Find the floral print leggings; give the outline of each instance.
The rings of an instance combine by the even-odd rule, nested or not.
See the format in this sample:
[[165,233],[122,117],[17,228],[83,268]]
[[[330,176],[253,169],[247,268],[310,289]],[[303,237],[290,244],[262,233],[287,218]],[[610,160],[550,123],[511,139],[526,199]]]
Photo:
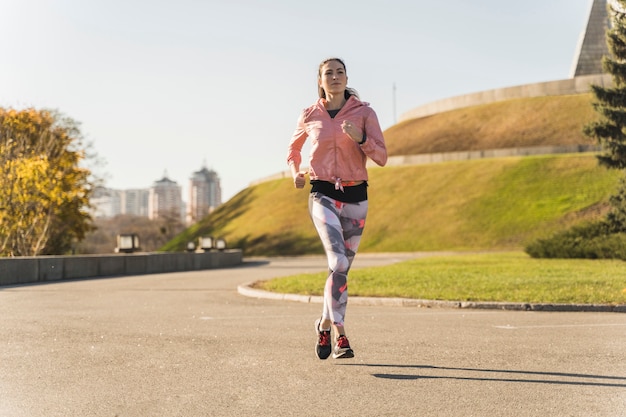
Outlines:
[[319,192],[314,192],[309,195],[309,213],[320,237],[328,260],[329,273],[324,290],[324,300],[322,320],[330,320],[336,325],[343,327],[348,297],[347,284],[347,276],[357,251],[363,231],[368,208],[368,200],[355,203],[344,203],[333,199]]

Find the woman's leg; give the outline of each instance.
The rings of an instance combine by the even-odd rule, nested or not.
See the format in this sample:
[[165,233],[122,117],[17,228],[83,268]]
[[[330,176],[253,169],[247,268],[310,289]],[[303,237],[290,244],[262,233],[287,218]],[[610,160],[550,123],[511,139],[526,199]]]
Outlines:
[[318,193],[312,193],[309,199],[309,208],[310,214],[324,247],[328,259],[329,275],[326,282],[324,294],[324,305],[320,329],[328,329],[332,323],[338,336],[344,334],[344,322],[348,296],[347,287],[347,275],[357,252],[365,223],[368,205],[367,201],[356,203],[341,203]]

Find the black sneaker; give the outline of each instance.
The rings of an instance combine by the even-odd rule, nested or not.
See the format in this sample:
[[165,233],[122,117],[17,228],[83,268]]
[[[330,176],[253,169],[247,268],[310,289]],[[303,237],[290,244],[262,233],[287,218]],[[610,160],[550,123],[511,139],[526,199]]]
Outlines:
[[352,358],[354,357],[354,352],[350,347],[348,339],[345,335],[340,335],[337,339],[333,355],[333,358],[337,359]]
[[328,358],[331,353],[330,330],[320,330],[319,325],[321,321],[321,318],[315,321],[315,329],[318,339],[316,342],[316,354],[318,358],[323,360]]

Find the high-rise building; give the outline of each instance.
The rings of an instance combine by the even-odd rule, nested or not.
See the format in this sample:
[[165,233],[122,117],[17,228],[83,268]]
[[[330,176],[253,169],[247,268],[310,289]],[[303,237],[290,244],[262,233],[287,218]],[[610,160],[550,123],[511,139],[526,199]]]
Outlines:
[[221,198],[221,188],[220,179],[218,175],[215,171],[207,169],[205,165],[201,170],[193,173],[189,182],[189,210],[187,214],[187,223],[190,224],[196,223],[212,211],[222,203]]
[[121,191],[121,210],[123,214],[148,217],[150,189],[130,189]]
[[182,189],[176,182],[171,180],[165,175],[162,179],[155,182],[150,189],[149,194],[149,201],[148,218],[153,219],[174,215],[179,216],[182,221],[184,214],[184,208],[182,200]]
[[90,201],[92,208],[92,214],[94,218],[103,217],[113,217],[122,213],[121,208],[122,191],[110,189],[102,187],[97,187],[94,191]]
[[91,198],[92,214],[94,218],[103,217],[108,218],[123,214],[148,217],[149,197],[150,189],[140,189],[120,190],[98,187],[95,190]]

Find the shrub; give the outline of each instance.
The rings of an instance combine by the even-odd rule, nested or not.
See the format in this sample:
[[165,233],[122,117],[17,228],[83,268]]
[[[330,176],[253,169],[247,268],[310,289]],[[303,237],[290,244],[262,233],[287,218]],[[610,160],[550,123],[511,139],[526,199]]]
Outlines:
[[535,258],[576,258],[599,259],[617,259],[626,260],[626,233],[623,232],[611,233],[608,224],[604,221],[599,221],[576,226],[566,231],[560,232],[548,238],[536,240],[525,247],[525,252]]

